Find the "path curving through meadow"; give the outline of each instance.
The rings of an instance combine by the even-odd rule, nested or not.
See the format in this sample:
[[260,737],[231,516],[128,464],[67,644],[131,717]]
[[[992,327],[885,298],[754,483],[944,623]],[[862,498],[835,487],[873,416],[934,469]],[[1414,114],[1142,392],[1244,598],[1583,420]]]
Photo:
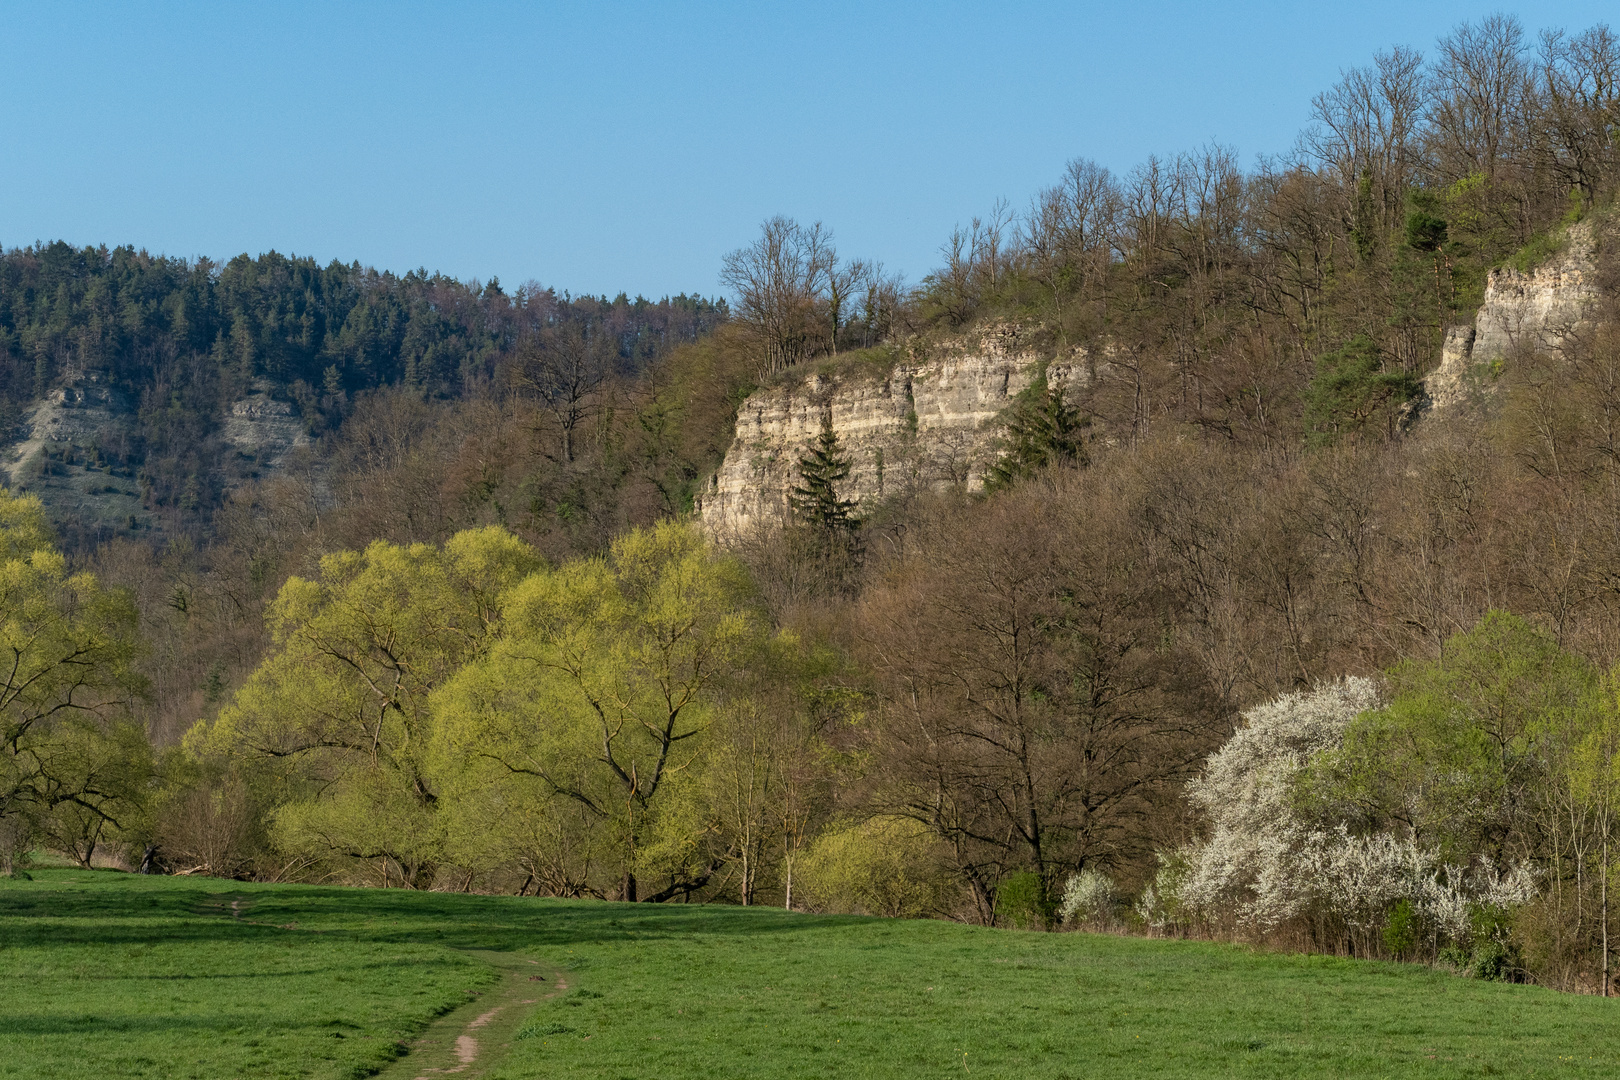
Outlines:
[[483,988],[472,1001],[437,1018],[409,1046],[409,1053],[377,1074],[383,1080],[431,1080],[452,1075],[467,1080],[481,1076],[504,1055],[533,1005],[564,992],[569,986],[561,974],[549,975],[536,960],[514,953],[483,950],[466,950],[465,954],[487,963],[499,973],[498,981]]
[[[538,961],[514,952],[466,949],[456,951],[485,963],[497,971],[497,981],[474,993],[473,999],[433,1020],[419,1036],[409,1043],[409,1052],[374,1075],[386,1080],[429,1080],[454,1075],[464,1080],[475,1080],[503,1057],[532,1006],[568,990],[568,984],[561,974],[549,974]],[[205,897],[196,910],[200,913],[227,916],[235,921],[295,930],[298,924],[276,924],[246,917],[256,903],[255,896],[216,892]]]

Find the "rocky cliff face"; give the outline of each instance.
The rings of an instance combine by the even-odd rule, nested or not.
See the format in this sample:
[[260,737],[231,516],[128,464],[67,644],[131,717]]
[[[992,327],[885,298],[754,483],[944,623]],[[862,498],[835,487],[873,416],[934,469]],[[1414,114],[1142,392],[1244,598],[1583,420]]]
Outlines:
[[105,383],[98,373],[72,375],[54,388],[26,414],[18,438],[0,460],[7,486],[39,495],[56,524],[70,523],[100,535],[134,531],[152,524],[134,470],[116,467],[102,458],[103,449],[117,446],[129,437],[132,405],[121,391]]
[[[995,327],[954,341],[917,343],[896,352],[893,363],[871,366],[827,364],[811,374],[757,391],[739,408],[735,439],[710,487],[698,501],[703,525],[716,535],[738,534],[760,526],[782,524],[788,513],[787,494],[798,481],[797,463],[829,421],[853,469],[842,494],[868,507],[881,498],[921,487],[981,486],[987,469],[999,457],[1000,417],[1015,397],[1039,376],[1043,361],[1013,327]],[[1083,367],[1072,362],[1047,365],[1048,382],[1063,388],[1085,377]]]
[[[10,447],[0,447],[0,483],[38,495],[58,528],[77,536],[100,539],[152,529],[157,522],[141,486],[134,406],[123,391],[107,383],[97,371],[69,374],[27,413]],[[310,440],[292,404],[271,399],[265,387],[256,387],[252,393],[230,405],[217,420],[216,434],[208,438],[228,486],[278,469],[292,450]]]
[[[1002,326],[946,342],[918,343],[897,351],[890,365],[825,365],[821,370],[756,391],[739,409],[734,442],[698,506],[704,526],[720,537],[786,521],[789,492],[798,481],[797,466],[826,423],[830,423],[853,467],[842,494],[868,507],[881,498],[920,487],[982,486],[987,469],[999,456],[1005,409],[1041,372],[1044,359],[1015,328]],[[1440,366],[1424,381],[1425,396],[1414,415],[1448,413],[1490,393],[1500,362],[1521,349],[1554,349],[1583,324],[1597,295],[1598,230],[1591,220],[1573,226],[1560,253],[1527,273],[1504,267],[1490,272],[1483,303],[1473,324],[1448,329]],[[1084,388],[1095,375],[1084,355],[1044,366],[1051,385],[1068,390]],[[1106,358],[1098,358],[1097,370],[1107,371]]]
[[291,402],[272,399],[264,387],[257,387],[253,393],[232,404],[221,428],[222,439],[244,457],[252,459],[263,468],[272,470],[280,466],[291,451],[310,442],[305,426]]
[[1488,393],[1497,363],[1521,349],[1543,350],[1555,348],[1581,325],[1596,297],[1597,233],[1591,219],[1570,227],[1564,248],[1559,254],[1527,273],[1504,267],[1490,271],[1483,302],[1472,326],[1449,327],[1444,344],[1441,364],[1424,382],[1429,410],[1439,415]]

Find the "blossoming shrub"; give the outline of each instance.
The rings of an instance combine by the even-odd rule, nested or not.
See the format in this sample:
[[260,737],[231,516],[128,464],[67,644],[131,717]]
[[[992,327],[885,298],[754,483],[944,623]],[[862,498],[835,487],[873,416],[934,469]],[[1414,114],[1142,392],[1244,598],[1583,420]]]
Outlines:
[[[1509,913],[1536,897],[1536,873],[1526,862],[1501,867],[1489,852],[1446,852],[1418,832],[1389,818],[1369,816],[1331,769],[1359,718],[1381,708],[1376,684],[1365,678],[1351,678],[1284,696],[1244,714],[1244,723],[1188,790],[1190,799],[1211,824],[1209,838],[1182,853],[1180,874],[1168,863],[1142,916],[1163,929],[1176,909],[1210,926],[1250,938],[1375,955],[1435,956],[1447,947],[1467,957],[1460,965],[1498,976],[1512,967],[1506,934],[1481,930],[1481,912]],[[1490,953],[1491,963],[1474,963],[1475,954]],[[1173,901],[1165,896],[1167,882],[1174,888]]]
[[1089,926],[1095,928],[1106,928],[1113,925],[1118,894],[1114,883],[1106,874],[1089,867],[1067,879],[1059,911],[1062,923],[1071,926]]
[[1289,694],[1246,712],[1236,733],[1208,762],[1204,774],[1188,786],[1188,797],[1211,824],[1210,839],[1186,852],[1186,869],[1178,894],[1186,909],[1210,921],[1265,932],[1300,914],[1319,892],[1321,884],[1312,861],[1319,856],[1320,841],[1313,835],[1328,823],[1303,818],[1294,798],[1296,781],[1316,753],[1338,746],[1354,716],[1379,704],[1375,687],[1369,679],[1349,679],[1300,693]]

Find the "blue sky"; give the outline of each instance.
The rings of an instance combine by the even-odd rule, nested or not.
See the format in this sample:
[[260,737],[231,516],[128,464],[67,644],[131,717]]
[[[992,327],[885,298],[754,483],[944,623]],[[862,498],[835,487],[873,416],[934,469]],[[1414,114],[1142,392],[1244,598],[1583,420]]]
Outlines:
[[[775,212],[829,224],[846,254],[876,258],[918,280],[952,227],[1004,197],[1019,205],[1079,155],[1123,172],[1150,153],[1173,153],[1213,139],[1237,148],[1245,159],[1286,150],[1307,118],[1310,96],[1391,43],[1427,48],[1452,25],[1494,9],[1457,3],[1179,3],[822,4],[19,3],[0,0],[0,242],[128,243],[174,255],[223,257],[268,249],[515,284],[530,279],[577,293],[716,293],[719,260]],[[1532,33],[1548,24],[1580,29],[1613,16],[1611,4],[1576,2],[1515,10]]]

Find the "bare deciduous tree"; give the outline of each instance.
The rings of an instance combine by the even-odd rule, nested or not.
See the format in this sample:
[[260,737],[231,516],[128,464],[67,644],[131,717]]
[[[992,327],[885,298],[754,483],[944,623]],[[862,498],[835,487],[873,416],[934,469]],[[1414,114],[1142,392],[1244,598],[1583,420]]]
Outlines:
[[1375,226],[1384,233],[1398,227],[1404,216],[1406,196],[1421,164],[1420,133],[1427,92],[1422,55],[1415,50],[1401,46],[1377,54],[1371,67],[1357,67],[1343,73],[1339,83],[1312,99],[1313,124],[1302,136],[1304,148],[1315,159],[1336,172],[1341,189],[1354,192],[1364,181],[1379,220],[1355,223],[1365,231]]
[[956,227],[941,251],[946,266],[930,275],[926,282],[949,320],[959,325],[967,322],[1001,283],[1012,266],[1017,245],[1009,244],[1015,217],[1005,199],[998,201],[987,216],[973,218],[968,228]]
[[593,414],[595,397],[611,375],[619,356],[616,344],[602,328],[588,328],[577,321],[544,326],[532,339],[515,364],[514,378],[518,385],[533,392],[553,418],[561,432],[561,460],[566,464],[575,459],[574,431]]
[[1525,108],[1530,87],[1530,72],[1526,60],[1522,25],[1517,18],[1497,13],[1473,23],[1464,22],[1437,44],[1437,58],[1431,72],[1430,133],[1435,145],[1436,164],[1443,178],[1451,182],[1476,174],[1494,182],[1504,161],[1521,147],[1517,144],[1524,128]]
[[1121,199],[1117,183],[1107,169],[1088,159],[1070,160],[1059,183],[1038,193],[1025,219],[1021,241],[1031,271],[1052,294],[1054,305],[1061,309],[1062,299],[1071,289],[1083,295],[1103,274],[1110,263]]
[[1620,39],[1606,26],[1597,26],[1575,36],[1559,31],[1547,31],[1542,35],[1536,74],[1541,122],[1537,127],[1543,159],[1565,184],[1579,191],[1589,203],[1620,173],[1620,143],[1615,134],[1620,127]]
[[873,268],[863,260],[858,259],[840,264],[835,256],[830,259],[826,276],[826,303],[828,314],[830,352],[837,354],[839,335],[843,329],[853,300],[866,288],[872,277]]
[[825,296],[836,261],[831,235],[818,221],[807,228],[790,218],[776,216],[763,223],[760,236],[753,244],[725,255],[720,279],[736,298],[734,318],[756,336],[763,354],[762,373],[770,374],[785,370],[809,356],[823,336],[818,333],[818,307]]
[[996,885],[1009,872],[1033,870],[1051,891],[1065,874],[1092,864],[1115,866],[1141,861],[1145,818],[1167,789],[1212,743],[1197,717],[1220,716],[1198,699],[1196,665],[1157,630],[1156,580],[1141,564],[1142,550],[1133,543],[1128,497],[1110,502],[1078,473],[1071,483],[1016,489],[966,520],[947,511],[896,574],[868,597],[861,616],[868,658],[886,701],[875,765],[883,788],[876,801],[883,812],[913,818],[949,843],[983,920],[994,919]]

